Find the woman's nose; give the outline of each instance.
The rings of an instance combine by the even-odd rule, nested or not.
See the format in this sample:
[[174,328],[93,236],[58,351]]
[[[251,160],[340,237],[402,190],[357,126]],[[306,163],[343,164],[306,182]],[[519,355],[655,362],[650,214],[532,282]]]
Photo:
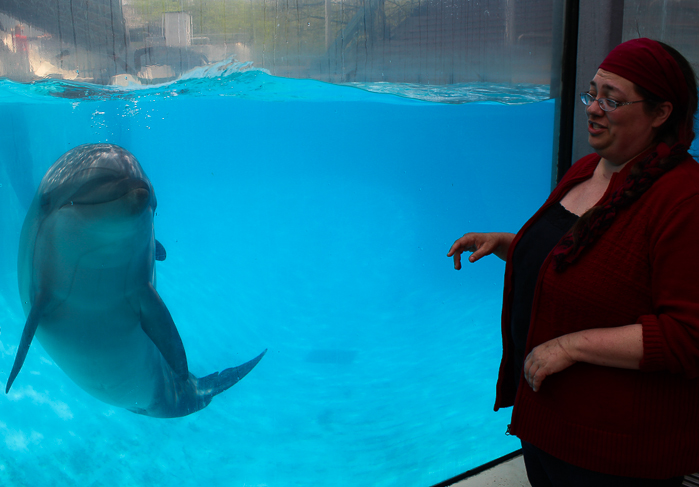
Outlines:
[[601,108],[599,102],[595,99],[591,104],[586,106],[586,110],[587,114],[593,114],[597,116],[603,116],[604,112]]

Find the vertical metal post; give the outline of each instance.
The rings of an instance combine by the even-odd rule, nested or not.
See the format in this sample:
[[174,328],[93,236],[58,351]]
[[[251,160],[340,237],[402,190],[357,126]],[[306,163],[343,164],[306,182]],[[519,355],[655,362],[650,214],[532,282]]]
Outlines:
[[[559,130],[555,133],[554,152],[556,158],[554,183],[559,181],[573,162],[592,151],[587,141],[586,118],[584,107],[578,100],[578,93],[586,91],[599,65],[609,51],[622,42],[624,0],[597,0],[593,2],[581,2],[577,0],[567,0],[565,4],[565,16],[560,68],[560,85],[552,75],[551,96],[556,98],[556,118]],[[554,67],[556,62],[556,55],[554,51]]]
[[575,103],[575,87],[578,45],[578,28],[579,0],[567,0],[563,4],[555,3],[561,7],[554,7],[554,39],[560,39],[560,42],[554,44],[553,54],[551,88],[551,97],[556,100],[555,119],[557,123],[554,130],[554,173],[552,179],[552,187],[556,184],[571,165],[572,149],[572,140]]
[[[624,0],[597,0],[593,2],[581,2],[579,14],[577,72],[575,83],[574,96],[589,89],[589,82],[594,77],[599,65],[610,51],[622,42],[624,5]],[[587,119],[583,105],[575,97],[573,116],[572,152],[571,163],[591,152],[588,142]],[[560,176],[564,173],[559,171]]]

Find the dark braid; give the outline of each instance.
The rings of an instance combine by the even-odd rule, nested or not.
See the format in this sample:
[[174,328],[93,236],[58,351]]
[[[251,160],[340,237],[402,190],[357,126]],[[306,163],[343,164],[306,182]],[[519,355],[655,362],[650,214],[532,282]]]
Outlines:
[[686,159],[688,146],[677,144],[670,149],[663,145],[665,154],[660,154],[658,148],[633,166],[624,184],[613,193],[611,197],[605,204],[593,207],[580,217],[573,227],[570,233],[565,236],[553,251],[554,265],[556,270],[561,272],[574,262],[585,249],[591,247],[611,225],[618,212],[634,203],[650,188],[657,179]]
[[[592,207],[577,220],[570,233],[565,236],[553,250],[554,266],[558,272],[562,272],[580,256],[586,248],[591,247],[611,225],[618,212],[634,203],[662,176],[687,158],[688,147],[695,135],[693,129],[695,114],[697,110],[697,86],[695,73],[685,58],[670,46],[661,43],[662,47],[676,60],[686,78],[689,94],[687,107],[675,107],[667,121],[659,128],[655,141],[659,145],[649,154],[633,166],[626,180],[603,205]],[[650,115],[654,114],[662,100],[641,87],[636,86],[637,92],[645,99],[644,110]]]

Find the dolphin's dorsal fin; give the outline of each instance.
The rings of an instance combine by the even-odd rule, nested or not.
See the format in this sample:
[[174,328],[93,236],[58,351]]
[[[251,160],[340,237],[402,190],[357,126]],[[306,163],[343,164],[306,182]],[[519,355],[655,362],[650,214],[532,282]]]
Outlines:
[[169,312],[156,290],[149,283],[139,295],[141,326],[144,331],[161,353],[163,357],[173,371],[177,378],[186,381],[189,376],[186,355],[180,336]]
[[166,258],[166,251],[163,245],[157,240],[155,240],[155,259],[158,261],[164,261]]
[[37,300],[32,307],[26,321],[22,334],[20,342],[14,362],[6,387],[6,394],[8,393],[13,383],[22,367],[42,316],[44,311],[44,306],[41,305],[41,300]]

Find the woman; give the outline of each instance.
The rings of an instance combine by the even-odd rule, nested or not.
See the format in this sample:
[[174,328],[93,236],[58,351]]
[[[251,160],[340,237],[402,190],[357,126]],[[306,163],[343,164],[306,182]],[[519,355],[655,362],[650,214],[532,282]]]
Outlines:
[[461,268],[460,253],[471,251],[470,263],[492,253],[506,260],[503,314],[503,356],[498,383],[495,409],[515,405],[509,432],[521,438],[528,475],[532,486],[681,486],[682,476],[699,470],[699,165],[686,152],[694,137],[693,122],[697,106],[697,80],[688,62],[670,46],[647,39],[635,39],[617,46],[604,61],[581,99],[587,107],[589,142],[595,153],[583,158],[572,167],[541,208],[516,235],[504,233],[470,233],[457,240],[449,251],[457,270]]

